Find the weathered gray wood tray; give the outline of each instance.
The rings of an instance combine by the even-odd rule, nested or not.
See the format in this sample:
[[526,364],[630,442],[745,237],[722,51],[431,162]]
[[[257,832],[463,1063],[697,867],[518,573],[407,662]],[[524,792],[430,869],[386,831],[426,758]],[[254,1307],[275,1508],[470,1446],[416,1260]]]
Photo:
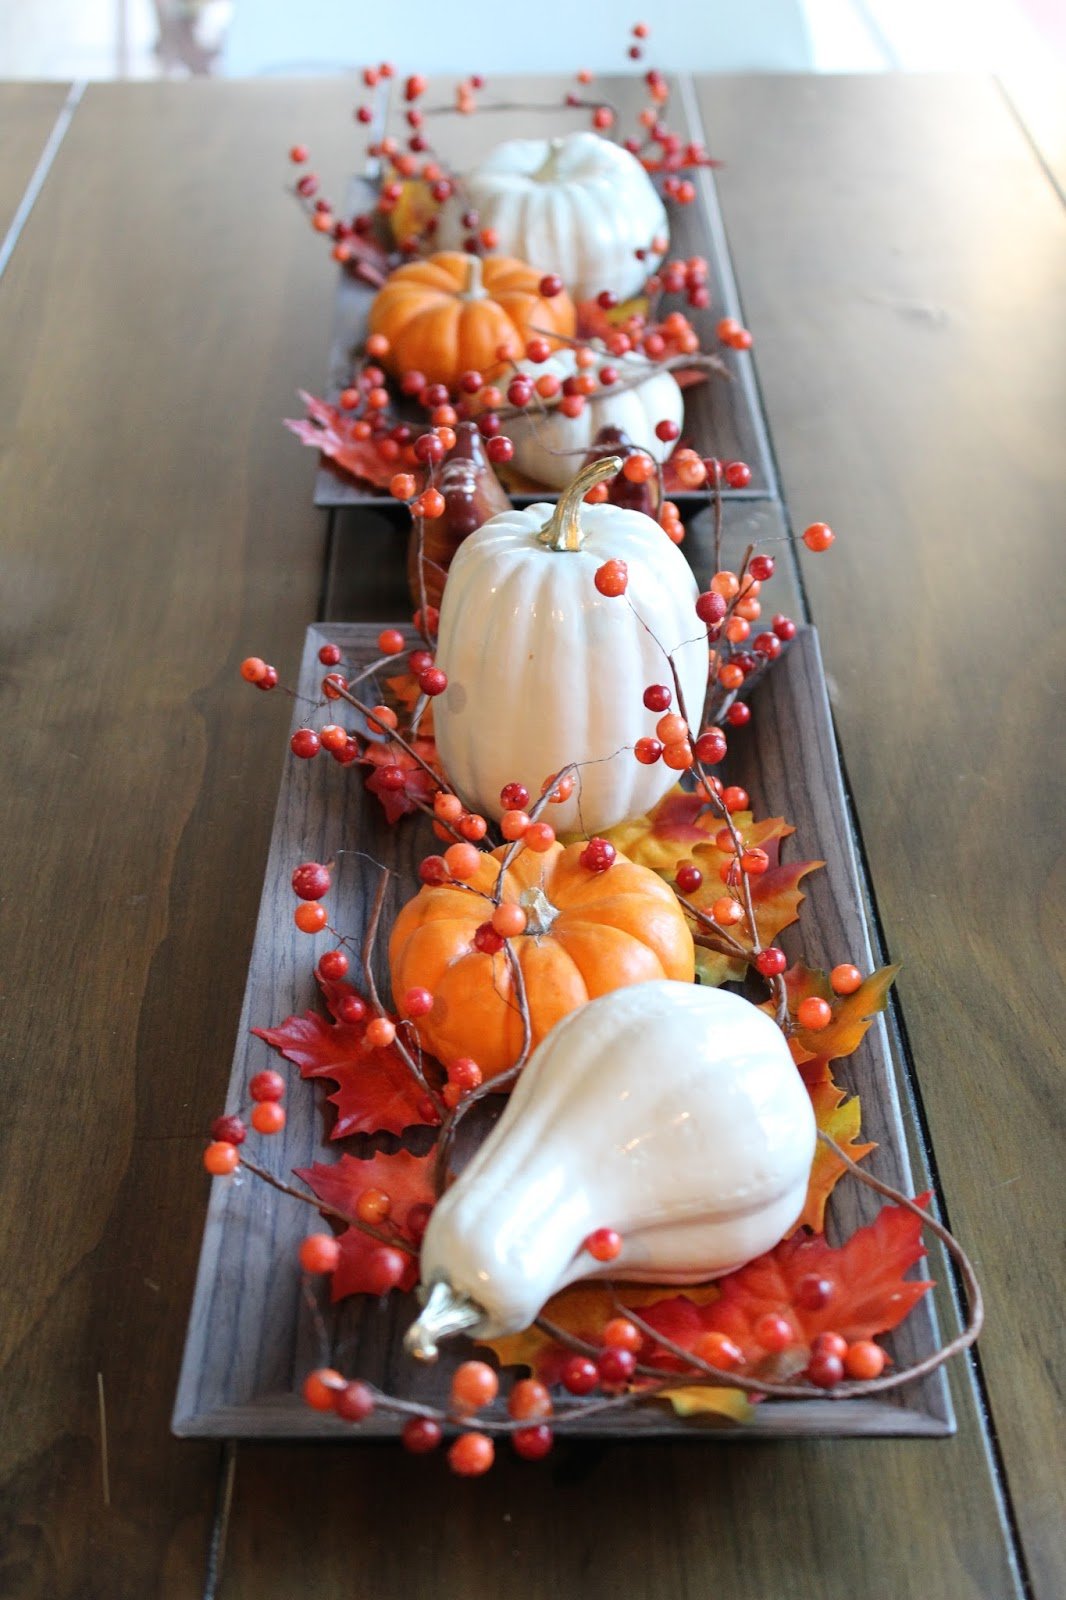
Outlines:
[[[302,1295],[296,1247],[312,1226],[310,1209],[247,1176],[213,1184],[173,1423],[180,1436],[334,1438],[395,1435],[398,1421],[377,1412],[356,1434],[337,1419],[308,1409],[297,1394],[305,1373],[325,1360],[402,1395],[444,1404],[451,1368],[470,1351],[463,1341],[433,1369],[420,1368],[403,1353],[401,1339],[415,1309],[412,1297],[354,1298],[324,1312],[327,1350]],[[248,1031],[316,1005],[312,942],[292,926],[291,870],[301,859],[338,860],[329,906],[334,925],[357,938],[364,928],[377,875],[372,861],[386,862],[400,875],[385,906],[388,919],[413,887],[417,861],[435,846],[425,818],[389,830],[358,769],[342,769],[331,761],[299,762],[286,759],[227,1104],[240,1105],[249,1075],[279,1059]],[[731,740],[730,780],[744,783],[759,814],[784,814],[798,828],[794,843],[805,857],[825,858],[827,867],[809,879],[802,925],[782,938],[790,953],[827,968],[843,958],[871,966],[870,942],[816,635],[806,627],[754,693],[752,724]],[[875,1400],[763,1403],[749,1427],[677,1418],[665,1404],[590,1419],[584,1431],[594,1437],[947,1434],[955,1428],[946,1379],[941,1370],[922,1382]],[[857,1054],[837,1067],[841,1085],[862,1095],[864,1136],[878,1142],[868,1169],[905,1192],[913,1191],[898,1081],[885,1025],[878,1019]],[[339,1159],[343,1144],[328,1144],[324,1100],[330,1086],[302,1084],[292,1068],[285,1133],[261,1144],[256,1155],[280,1177],[313,1162]],[[322,671],[316,651],[327,640],[341,645],[352,662],[372,660],[379,625],[335,624],[309,628],[299,688],[314,697]],[[897,1365],[910,1364],[939,1343],[934,1310],[927,1296],[887,1343]],[[845,1178],[830,1201],[829,1234],[838,1239],[870,1219],[880,1204],[866,1188]],[[383,960],[378,982],[388,992]]]
[[[758,399],[751,356],[719,349],[714,330],[719,317],[742,315],[712,173],[704,168],[695,173],[698,200],[687,206],[671,208],[671,256],[706,258],[712,303],[704,310],[686,310],[700,337],[701,349],[720,353],[731,378],[712,377],[708,382],[686,391],[684,439],[704,455],[744,461],[751,467],[752,483],[743,491],[727,491],[727,498],[754,498],[775,492],[774,469]],[[373,289],[342,270],[339,275],[334,310],[327,383],[328,398],[334,401],[351,380],[353,350],[362,344]],[[316,478],[314,500],[319,507],[389,505],[388,494],[358,485],[324,461]],[[688,138],[704,142],[698,107],[688,79],[676,80],[672,117]],[[367,179],[358,179],[351,197],[354,209],[370,209],[374,196]],[[538,489],[533,493],[516,490],[512,497],[517,504],[556,498],[556,491]],[[527,135],[535,134],[547,118],[534,115],[520,131]],[[678,491],[671,497],[682,507],[697,503],[698,496]],[[491,128],[491,140],[514,136],[509,124]]]

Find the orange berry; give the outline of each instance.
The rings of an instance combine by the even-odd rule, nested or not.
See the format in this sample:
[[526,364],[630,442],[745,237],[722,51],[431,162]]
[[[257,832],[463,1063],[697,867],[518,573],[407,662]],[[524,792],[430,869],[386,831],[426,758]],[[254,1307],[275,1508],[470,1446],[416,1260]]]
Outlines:
[[324,928],[328,921],[328,915],[325,908],[318,902],[306,902],[298,905],[294,913],[294,922],[301,931],[312,935]]
[[731,571],[718,571],[712,579],[710,587],[712,591],[719,594],[727,600],[731,600],[737,595],[740,585],[736,574]]
[[828,549],[836,537],[829,526],[821,522],[816,522],[807,527],[802,536],[804,544],[813,552],[822,552]]
[[655,464],[651,457],[642,452],[637,451],[630,455],[625,459],[622,470],[623,475],[626,479],[635,484],[643,484],[649,481],[655,474],[656,469]]
[[887,1360],[886,1352],[872,1340],[859,1340],[849,1346],[843,1359],[845,1371],[848,1377],[859,1381],[875,1379],[881,1375]]
[[379,704],[371,708],[370,721],[373,726],[380,730],[389,731],[395,730],[398,725],[398,718],[395,712],[387,706]]
[[557,774],[551,774],[544,782],[541,787],[541,794],[546,793],[549,789],[553,790],[549,804],[563,804],[572,795],[575,784],[574,774],[568,774],[560,779]]
[[741,668],[731,662],[727,662],[718,669],[718,681],[725,688],[729,690],[736,690],[743,684],[744,674]]
[[336,1237],[327,1233],[318,1233],[307,1236],[301,1243],[299,1249],[299,1262],[305,1272],[313,1274],[326,1274],[335,1270],[340,1258],[340,1247]]
[[797,1020],[801,1027],[809,1031],[821,1031],[832,1021],[832,1009],[828,1002],[819,996],[808,996],[799,1003],[796,1013]]
[[267,674],[267,665],[261,658],[250,657],[241,662],[240,673],[245,682],[256,683],[262,680]]
[[667,713],[660,718],[656,725],[656,736],[664,745],[677,742],[688,737],[688,726],[686,720],[681,716],[675,713]]
[[325,1412],[333,1410],[334,1395],[345,1387],[345,1381],[341,1374],[334,1369],[322,1368],[309,1373],[302,1388],[305,1401],[312,1409]]
[[217,1141],[209,1144],[203,1152],[203,1165],[212,1176],[221,1176],[231,1174],[239,1165],[239,1154],[236,1146],[229,1142]]
[[635,1324],[625,1317],[617,1317],[608,1321],[603,1330],[601,1337],[602,1344],[607,1347],[625,1349],[635,1354],[639,1351],[643,1342],[643,1336]]
[[715,901],[711,909],[711,914],[714,921],[722,926],[731,926],[741,921],[745,914],[743,909],[738,902],[727,896],[723,896]]
[[742,643],[747,639],[751,631],[749,622],[741,616],[735,615],[730,618],[725,627],[726,638],[733,643]]
[[512,843],[521,838],[530,826],[530,820],[527,812],[517,809],[503,811],[500,821],[500,830],[504,839]]
[[401,473],[395,475],[389,482],[389,492],[395,498],[406,501],[414,497],[416,489],[416,481],[412,474]]
[[487,823],[485,818],[477,814],[470,813],[462,816],[458,825],[458,830],[464,839],[475,843],[484,838],[487,832]]
[[445,498],[436,488],[431,487],[426,489],[420,497],[421,515],[428,519],[435,519],[441,516],[445,509]]
[[496,908],[491,919],[491,924],[495,932],[503,938],[517,937],[524,932],[528,921],[526,912],[519,904],[505,903]]
[[493,1464],[495,1451],[492,1439],[483,1433],[469,1432],[459,1436],[448,1450],[448,1460],[451,1470],[461,1476],[478,1476],[488,1471]]
[[384,335],[376,332],[367,338],[365,348],[366,352],[373,360],[382,360],[389,352],[389,339]]
[[369,1187],[358,1196],[355,1208],[357,1217],[363,1222],[376,1225],[386,1220],[390,1215],[392,1203],[390,1195],[385,1191],[375,1187]]
[[527,1378],[516,1381],[508,1397],[508,1413],[514,1420],[538,1420],[551,1414],[553,1408],[550,1393],[543,1383],[533,1378]]
[[700,487],[706,482],[707,474],[703,461],[693,453],[684,457],[678,452],[673,459],[678,479],[684,488],[691,489],[696,489]]
[[377,641],[379,650],[386,655],[395,655],[401,653],[405,646],[404,635],[397,629],[385,629],[380,633]]
[[757,620],[761,614],[761,604],[758,599],[753,596],[747,596],[737,602],[734,611],[734,616],[749,622]]
[[250,1119],[253,1127],[262,1135],[272,1135],[281,1131],[286,1121],[286,1111],[277,1101],[265,1101],[254,1106]]
[[724,827],[717,831],[714,837],[714,843],[716,848],[720,851],[731,855],[734,854],[734,847],[732,834],[728,828]]
[[831,986],[835,993],[842,996],[851,995],[859,989],[863,981],[861,972],[856,966],[849,964],[841,964],[833,968],[830,974]]
[[465,842],[452,844],[444,853],[444,859],[451,877],[461,880],[469,879],[477,870],[482,857],[480,852],[472,843]]
[[477,1360],[469,1360],[460,1364],[453,1375],[451,1386],[451,1403],[459,1414],[470,1414],[493,1402],[498,1392],[499,1387],[498,1374],[487,1363]]
[[542,853],[550,849],[556,840],[555,829],[545,822],[531,822],[522,837],[524,846],[538,853]]
[[679,771],[686,770],[694,764],[694,756],[690,742],[686,739],[664,744],[662,759],[667,767]]
[[464,814],[464,810],[461,800],[455,795],[442,791],[438,791],[433,800],[434,815],[443,822],[456,823]]
[[719,1331],[711,1330],[700,1335],[697,1339],[693,1348],[694,1356],[710,1365],[723,1370],[732,1370],[743,1363],[743,1353],[733,1340]]

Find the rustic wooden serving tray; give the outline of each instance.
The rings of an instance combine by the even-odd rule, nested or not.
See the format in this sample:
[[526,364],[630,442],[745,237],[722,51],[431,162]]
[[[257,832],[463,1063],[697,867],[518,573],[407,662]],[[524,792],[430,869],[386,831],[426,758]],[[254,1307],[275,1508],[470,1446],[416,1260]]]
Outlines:
[[[774,469],[758,398],[751,357],[719,347],[714,331],[717,320],[726,314],[743,318],[712,173],[702,168],[694,174],[698,199],[687,207],[671,207],[671,256],[707,259],[711,302],[707,309],[686,311],[700,337],[701,350],[719,353],[730,378],[712,375],[707,382],[686,391],[683,440],[704,455],[747,462],[753,475],[747,490],[726,492],[726,498],[756,498],[775,492]],[[351,380],[353,351],[362,345],[374,289],[341,270],[335,299],[327,382],[328,398],[334,401]],[[389,505],[387,493],[360,486],[324,460],[315,481],[314,503],[322,507]],[[704,141],[698,108],[688,79],[680,79],[675,88],[676,115],[692,139]],[[544,114],[534,115],[518,129],[506,123],[491,126],[491,141],[555,130]],[[505,467],[498,470],[516,504],[555,499],[558,492],[523,482],[508,483]],[[348,200],[354,210],[372,209],[375,193],[367,178],[357,179]],[[671,496],[682,508],[702,502],[701,495],[680,491]]]
[[[451,1371],[471,1350],[463,1339],[433,1368],[420,1367],[402,1351],[402,1335],[415,1313],[414,1297],[393,1295],[381,1302],[360,1296],[323,1311],[328,1351],[302,1294],[296,1247],[314,1223],[310,1210],[248,1176],[213,1183],[173,1422],[179,1436],[360,1439],[398,1434],[398,1419],[377,1412],[356,1432],[334,1417],[310,1410],[297,1394],[304,1375],[325,1360],[397,1394],[444,1405]],[[386,905],[386,925],[415,884],[415,864],[436,845],[425,818],[388,829],[377,801],[364,790],[361,769],[342,769],[331,761],[299,762],[286,758],[227,1104],[242,1104],[249,1075],[280,1060],[249,1030],[318,1005],[311,959],[319,946],[293,928],[292,866],[304,859],[338,860],[329,904],[334,925],[356,938],[364,930],[378,874],[372,861],[384,862],[398,874]],[[782,937],[789,954],[827,968],[846,956],[868,970],[873,959],[816,634],[805,627],[753,695],[753,723],[732,737],[727,777],[749,789],[757,815],[785,815],[796,827],[796,850],[828,863],[807,881],[808,900],[800,926]],[[764,1402],[744,1427],[709,1418],[680,1419],[663,1403],[595,1417],[566,1431],[593,1437],[841,1435],[943,1435],[955,1431],[948,1386],[942,1369],[919,1383],[872,1400]],[[868,1170],[904,1191],[913,1192],[899,1084],[884,1022],[879,1017],[854,1057],[837,1064],[840,1085],[862,1095],[864,1137],[878,1141]],[[261,1143],[256,1155],[280,1177],[313,1162],[339,1159],[343,1145],[328,1143],[327,1085],[303,1084],[292,1068],[284,1133]],[[313,698],[322,673],[316,651],[326,641],[339,644],[353,664],[374,659],[380,623],[310,627],[298,687]],[[927,1296],[886,1343],[897,1366],[929,1355],[939,1342],[934,1309]],[[839,1240],[870,1219],[881,1203],[864,1187],[845,1177],[830,1200],[829,1235]],[[381,941],[378,982],[389,992]]]

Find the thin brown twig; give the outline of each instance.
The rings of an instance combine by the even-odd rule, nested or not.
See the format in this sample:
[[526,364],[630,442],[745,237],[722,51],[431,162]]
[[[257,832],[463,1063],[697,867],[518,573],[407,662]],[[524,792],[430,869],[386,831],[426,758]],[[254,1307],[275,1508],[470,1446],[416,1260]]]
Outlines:
[[417,1257],[418,1249],[400,1235],[393,1236],[313,1195],[306,1193],[274,1175],[244,1154],[239,1157],[239,1165],[278,1191],[312,1207],[319,1212],[349,1226],[355,1227],[380,1243]]
[[[373,969],[373,958],[388,885],[392,872],[383,867],[365,934],[362,957],[364,975],[371,1002],[380,1017],[387,1015],[379,994]],[[443,1101],[428,1081],[417,1058],[397,1031],[393,1044],[417,1086],[443,1121],[446,1112]]]

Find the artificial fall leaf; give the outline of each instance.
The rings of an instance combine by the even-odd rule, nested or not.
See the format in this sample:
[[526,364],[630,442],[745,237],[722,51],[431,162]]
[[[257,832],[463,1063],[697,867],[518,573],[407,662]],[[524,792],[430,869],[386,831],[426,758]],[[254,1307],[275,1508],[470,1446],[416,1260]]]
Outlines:
[[[336,1164],[319,1164],[295,1171],[319,1199],[353,1217],[360,1194],[372,1186],[389,1194],[392,1204],[386,1231],[393,1232],[414,1247],[418,1241],[406,1224],[413,1206],[432,1205],[435,1199],[431,1178],[434,1155],[416,1156],[402,1149],[394,1154],[377,1153],[366,1161],[344,1154]],[[331,1289],[334,1302],[354,1293],[367,1292],[366,1266],[374,1252],[382,1247],[378,1241],[353,1224],[339,1235],[340,1261],[332,1276]],[[398,1287],[406,1292],[413,1288],[418,1278],[418,1250],[413,1248]]]
[[[807,1086],[819,1130],[827,1132],[854,1162],[860,1161],[875,1148],[875,1144],[859,1142],[861,1107],[858,1095],[847,1099],[846,1092],[833,1082],[826,1065],[824,1080]],[[847,1169],[835,1153],[820,1141],[816,1147],[805,1204],[799,1223],[817,1232],[823,1232],[826,1203],[832,1191]]]
[[431,192],[430,184],[424,178],[408,179],[402,183],[399,197],[389,215],[389,227],[398,244],[410,239],[416,239],[421,235],[429,221],[437,216],[440,209]]
[[604,338],[635,315],[646,317],[648,310],[647,297],[637,296],[605,310],[595,298],[578,302],[576,306],[577,318],[577,338],[587,340],[597,338]]
[[[771,857],[771,865],[765,872],[750,878],[751,897],[761,944],[765,946],[773,943],[782,930],[797,921],[804,898],[800,885],[805,876],[825,864],[820,861],[792,862],[784,864],[773,864],[778,847],[774,839],[760,845]],[[719,851],[713,843],[695,847],[693,857],[705,876],[702,886],[687,899],[702,910],[707,910],[726,890],[720,870],[734,859],[732,854]],[[729,929],[732,938],[750,954],[754,949],[748,923],[744,921]],[[745,964],[738,958],[728,977],[743,978]],[[744,843],[749,846],[759,842],[755,837],[761,824],[749,830],[754,837],[748,838],[746,829]]]
[[686,389],[700,385],[708,381],[710,375],[708,370],[700,367],[673,368],[672,375],[679,388]]
[[[790,1014],[794,1018],[801,1000],[815,995],[829,1002],[833,1011],[832,1019],[826,1028],[816,1031],[807,1030],[795,1024],[789,1043],[794,1057],[808,1086],[824,1080],[828,1062],[851,1055],[861,1042],[876,1015],[886,1007],[889,989],[899,970],[899,966],[888,966],[871,973],[853,994],[844,997],[834,994],[827,974],[798,962],[784,974]],[[762,1008],[773,1011],[771,1002]]]
[[[669,878],[673,877],[679,864],[692,858],[696,847],[707,844],[723,824],[699,795],[677,785],[647,814],[607,830],[605,837],[631,860]],[[795,831],[780,819],[773,819],[758,825],[758,838],[752,831],[755,827],[751,812],[738,812],[733,819],[746,842],[768,848],[767,841],[786,836]]]
[[[383,460],[372,440],[356,438],[354,432],[356,417],[301,390],[300,395],[307,408],[308,416],[304,419],[285,419],[285,424],[304,444],[321,452],[337,467],[361,482],[377,488],[387,488],[396,471],[395,463]],[[418,481],[421,469],[405,467],[404,471],[410,471]]]
[[[440,785],[436,778],[424,769],[413,756],[397,744],[372,741],[367,744],[363,759],[374,768],[365,785],[381,802],[389,824],[394,824],[402,817],[419,809],[419,802],[429,803]],[[409,741],[411,747],[434,772],[439,770],[436,746],[432,739],[421,736]],[[386,788],[381,782],[381,769],[397,767],[404,773],[404,785],[401,789]]]
[[333,1021],[311,1010],[302,1016],[290,1016],[278,1027],[252,1031],[296,1065],[304,1078],[331,1078],[338,1089],[327,1098],[338,1109],[330,1137],[337,1140],[357,1133],[402,1132],[409,1127],[426,1123],[418,1108],[423,1097],[395,1048],[364,1050],[362,1043],[369,1017],[355,1024],[339,1020],[337,1008],[342,997],[357,992],[349,985],[318,979]]
[[385,685],[389,692],[390,701],[410,716],[420,699],[425,699],[426,703],[419,721],[418,728],[419,735],[428,741],[434,738],[433,705],[432,697],[425,697],[413,673],[408,673],[385,679]]

